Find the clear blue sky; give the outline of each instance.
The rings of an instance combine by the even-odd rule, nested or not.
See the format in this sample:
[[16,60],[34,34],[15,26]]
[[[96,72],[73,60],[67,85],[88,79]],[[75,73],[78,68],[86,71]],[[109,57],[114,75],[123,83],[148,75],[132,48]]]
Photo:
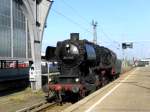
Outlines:
[[[134,49],[129,49],[125,51],[125,56],[129,55],[127,56],[130,58],[134,57],[137,58],[141,58],[150,57],[150,41],[144,41],[146,40],[150,40],[150,0],[55,0],[49,14],[47,22],[47,28],[45,29],[43,41],[42,51],[45,51],[46,46],[50,45],[51,46],[55,46],[57,42],[66,39],[68,39],[71,32],[79,32],[80,34],[81,39],[86,39],[91,41],[93,39],[91,22],[93,18],[95,20],[98,22],[97,32],[98,38],[98,42],[107,47],[108,47],[113,50],[117,53],[119,57],[122,57],[122,53],[121,46],[119,46],[119,43],[126,41],[133,41]],[[117,43],[113,41],[118,41]]]

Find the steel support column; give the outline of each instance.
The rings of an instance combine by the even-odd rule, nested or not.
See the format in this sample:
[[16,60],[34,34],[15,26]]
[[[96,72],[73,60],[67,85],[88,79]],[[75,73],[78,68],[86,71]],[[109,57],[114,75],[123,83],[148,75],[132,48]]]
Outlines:
[[[28,20],[29,31],[31,43],[31,47],[32,57],[34,65],[35,76],[35,80],[36,81],[30,82],[35,84],[30,84],[35,86],[36,87],[32,87],[36,90],[42,89],[41,88],[41,50],[43,34],[45,24],[47,17],[48,14],[52,4],[52,1],[50,0],[41,0],[40,3],[37,4],[37,0],[22,0],[22,8],[24,13]],[[38,11],[37,9],[38,7]]]
[[13,31],[13,2],[14,1],[10,0],[10,16],[11,30],[11,58],[15,57],[14,56],[14,52],[13,54],[14,50],[13,52],[14,47],[13,49],[14,45],[14,41],[13,36],[14,36]]

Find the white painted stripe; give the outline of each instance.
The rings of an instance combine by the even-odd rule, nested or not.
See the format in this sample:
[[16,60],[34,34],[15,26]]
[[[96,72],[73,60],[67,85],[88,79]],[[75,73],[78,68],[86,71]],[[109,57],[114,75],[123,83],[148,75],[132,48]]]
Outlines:
[[[100,99],[86,110],[85,112],[89,112],[93,110],[91,109],[93,109],[99,104],[108,96],[116,89],[122,84],[121,82],[123,82],[127,80],[131,75],[128,75],[128,76],[117,85],[113,88],[106,94]],[[133,71],[134,73],[137,69],[134,71]]]

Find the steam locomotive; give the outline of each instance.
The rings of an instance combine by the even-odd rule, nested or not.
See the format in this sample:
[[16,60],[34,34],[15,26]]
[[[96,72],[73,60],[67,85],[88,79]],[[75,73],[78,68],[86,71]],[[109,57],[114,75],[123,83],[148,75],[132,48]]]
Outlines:
[[101,46],[98,45],[88,41],[89,40],[79,40],[79,33],[71,33],[71,37],[70,39],[59,42],[57,42],[57,44],[56,48],[52,47],[47,47],[46,52],[46,59],[49,60],[53,58],[53,59],[57,60],[58,64],[58,68],[60,73],[59,75],[52,75],[49,79],[49,85],[48,83],[49,92],[48,97],[50,93],[53,93],[60,102],[62,102],[65,95],[66,96],[71,96],[71,98],[79,99],[84,97],[90,93],[96,90],[105,85],[114,79],[118,77],[120,72],[121,62],[118,61],[115,53],[109,49],[105,47]]

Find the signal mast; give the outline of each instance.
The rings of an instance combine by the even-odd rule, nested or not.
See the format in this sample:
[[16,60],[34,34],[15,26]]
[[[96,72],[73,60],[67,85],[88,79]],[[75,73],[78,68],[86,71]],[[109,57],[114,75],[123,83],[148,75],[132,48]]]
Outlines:
[[93,32],[93,43],[97,44],[97,29],[96,31],[97,25],[98,23],[93,20],[92,19]]

